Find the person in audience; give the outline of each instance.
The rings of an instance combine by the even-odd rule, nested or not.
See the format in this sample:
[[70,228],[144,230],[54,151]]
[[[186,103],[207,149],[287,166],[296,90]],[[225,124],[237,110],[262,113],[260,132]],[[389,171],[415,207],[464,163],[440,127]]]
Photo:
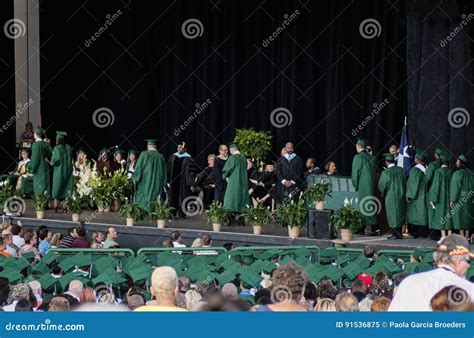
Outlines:
[[198,248],[196,247],[201,247],[203,246],[203,242],[201,238],[196,238],[193,242],[191,246],[191,247]]
[[0,255],[4,256],[5,257],[10,257],[10,255],[6,250],[6,244],[4,238],[0,237]]
[[389,311],[431,311],[431,300],[435,294],[447,286],[453,285],[461,288],[465,290],[469,299],[474,302],[474,284],[465,279],[470,260],[474,255],[469,250],[469,242],[461,235],[453,234],[446,237],[438,247],[434,254],[435,269],[425,272],[419,273],[406,277],[399,286],[389,308]]
[[19,248],[16,247],[13,243],[13,237],[11,233],[12,232],[5,234],[3,234],[2,233],[5,247],[5,252],[7,252],[10,256],[15,257],[19,256],[18,255]]
[[255,290],[252,290],[252,286],[248,284],[248,283],[241,279],[240,282],[240,287],[239,285],[240,291],[241,289],[239,296],[247,300],[253,299]]
[[152,274],[150,291],[152,295],[156,300],[156,305],[148,306],[142,306],[135,309],[135,311],[187,311],[176,306],[175,301],[177,295],[179,291],[178,286],[178,277],[175,270],[171,267],[167,266],[162,266],[155,269]]
[[97,248],[95,249],[102,248],[103,248],[103,243],[105,239],[105,234],[102,232],[94,232],[92,235],[92,239],[90,245],[91,248]]
[[257,305],[265,305],[272,304],[272,297],[270,289],[264,288],[256,291],[254,297],[254,303]]
[[363,281],[357,280],[352,284],[351,293],[357,298],[358,302],[360,302],[366,297],[366,293],[367,289],[366,286]]
[[320,282],[317,289],[317,297],[318,299],[329,298],[334,300],[336,296],[336,289],[333,284],[331,280],[327,279]]
[[80,295],[79,300],[80,304],[89,303],[95,303],[96,301],[96,294],[95,290],[89,287],[86,287],[85,289],[84,287]]
[[178,279],[179,283],[179,289],[180,293],[185,293],[189,290],[191,285],[190,280],[188,277],[184,276],[180,276]]
[[202,238],[203,245],[201,246],[204,247],[211,247],[212,245],[213,240],[212,240],[211,236],[207,235],[204,235]]
[[314,308],[317,302],[317,287],[312,281],[308,281],[306,285],[304,294],[305,306],[307,307],[308,311],[312,311]]
[[37,280],[33,280],[28,283],[28,285],[36,299],[37,303],[35,310],[42,304],[43,300],[43,293],[41,283]]
[[36,234],[33,231],[30,230],[26,231],[24,235],[25,245],[22,246],[19,251],[18,254],[21,258],[21,255],[25,253],[32,252],[35,254],[35,259],[39,261],[41,258],[40,254],[36,248],[37,240]]
[[325,174],[329,176],[338,174],[337,173],[337,168],[335,162],[331,161],[328,161],[325,166],[324,168]]
[[28,285],[24,283],[20,283],[20,284],[15,285],[11,290],[8,296],[8,299],[9,305],[7,305],[3,306],[3,311],[8,312],[13,312],[15,311],[15,307],[20,300],[24,300],[29,301],[30,293],[30,289]]
[[198,292],[194,290],[188,290],[185,294],[185,301],[186,309],[189,311],[194,311],[194,310],[200,301],[201,303],[202,298],[201,294]]
[[173,231],[171,234],[171,238],[173,245],[173,247],[186,247],[186,245],[182,243],[182,238],[180,233],[178,232],[180,231]]
[[62,277],[62,270],[57,262],[53,262],[51,265],[51,275],[52,277],[57,279]]
[[115,247],[120,247],[118,243],[116,241],[118,237],[118,234],[114,227],[109,227],[107,230],[107,235],[106,239],[103,243],[103,248],[105,249]]
[[60,248],[71,248],[74,241],[77,236],[77,229],[76,227],[72,227],[68,229],[68,233],[61,241]]
[[222,286],[222,294],[226,299],[233,300],[238,299],[239,295],[237,288],[233,283],[227,283]]
[[63,238],[63,234],[58,232],[59,233],[54,233],[51,239],[51,247],[52,249],[57,248],[59,248],[61,244],[61,242]]
[[313,157],[311,157],[307,159],[306,164],[306,170],[304,174],[304,176],[305,180],[308,176],[313,175],[321,174],[321,172],[320,168],[316,166],[316,159]]
[[171,239],[168,239],[164,241],[163,242],[162,244],[164,248],[172,248],[174,247],[173,242]]
[[129,310],[133,311],[138,308],[145,305],[145,297],[143,294],[137,293],[133,293],[127,297],[127,305],[129,309]]
[[349,292],[341,292],[343,293],[339,293],[336,297],[335,302],[336,311],[341,312],[357,312],[359,311],[358,302],[357,298],[351,293]]
[[38,245],[38,250],[41,256],[43,256],[48,252],[51,247],[51,242],[52,234],[49,228],[45,227],[39,231],[39,235],[38,236],[40,241]]
[[371,312],[386,312],[388,309],[390,305],[390,299],[386,297],[382,296],[377,298],[372,302],[372,303],[370,308]]
[[328,298],[322,298],[320,299],[319,299],[314,309],[314,311],[319,312],[336,312],[335,300]]
[[254,310],[258,312],[275,311],[307,311],[306,307],[300,304],[303,297],[306,285],[309,279],[305,271],[297,265],[293,263],[288,263],[274,270],[272,274],[272,279],[273,283],[272,288],[272,298],[275,302],[273,304],[256,306]]
[[364,257],[365,257],[372,261],[373,260],[376,258],[376,252],[374,246],[370,244],[367,244],[363,249],[363,253]]
[[89,248],[89,243],[87,239],[86,238],[86,231],[84,227],[79,227],[77,230],[77,236],[72,245],[72,248]]
[[435,294],[432,298],[430,302],[431,307],[433,311],[457,311],[462,310],[464,305],[471,303],[466,290],[454,285],[450,285],[445,287]]
[[21,248],[24,244],[25,246],[25,242],[22,236],[22,228],[21,226],[17,224],[18,225],[12,225],[11,232],[13,236],[13,244],[17,246],[15,247]]
[[54,297],[53,297],[49,303],[47,312],[67,312],[71,310],[71,306],[69,302],[65,297],[58,296]]
[[33,312],[34,310],[32,305],[29,300],[23,299],[19,301],[16,304],[14,312]]
[[64,294],[72,296],[74,298],[79,302],[80,302],[80,298],[83,291],[84,287],[83,283],[79,280],[73,280],[69,283],[68,290],[68,291]]

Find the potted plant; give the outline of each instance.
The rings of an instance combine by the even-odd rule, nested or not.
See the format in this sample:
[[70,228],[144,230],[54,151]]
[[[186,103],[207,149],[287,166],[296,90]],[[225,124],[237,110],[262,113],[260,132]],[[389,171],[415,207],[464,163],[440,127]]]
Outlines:
[[153,208],[154,206],[154,210],[151,214],[150,212],[150,217],[154,220],[156,220],[158,228],[165,228],[166,226],[166,220],[170,220],[173,216],[172,211],[174,208],[170,207],[166,204],[162,202],[160,198],[158,198],[154,203]]
[[109,185],[109,179],[106,177],[98,177],[93,188],[93,196],[94,200],[97,205],[99,212],[110,212],[111,194],[112,192]]
[[245,156],[253,159],[255,164],[259,171],[263,171],[264,161],[271,149],[272,145],[272,134],[268,131],[257,131],[251,128],[245,128],[241,129],[236,129],[236,133],[234,141],[239,144],[241,153]]
[[260,235],[262,231],[262,225],[269,223],[272,217],[272,212],[261,203],[257,203],[255,207],[248,207],[244,209],[241,215],[244,217],[246,223],[253,225],[254,235]]
[[126,218],[126,225],[128,226],[132,226],[134,225],[134,221],[142,219],[146,213],[147,212],[143,209],[137,204],[126,201],[124,205],[120,208],[120,214],[122,217]]
[[228,219],[229,214],[229,210],[222,205],[223,204],[217,201],[212,201],[214,202],[210,205],[208,210],[206,210],[207,218],[209,223],[212,223],[214,232],[220,232],[222,223],[227,221]]
[[300,228],[306,220],[308,214],[308,210],[305,203],[304,199],[300,199],[297,201],[290,200],[290,202],[281,204],[277,207],[276,214],[276,218],[279,223],[283,226],[287,226],[288,228],[289,237],[294,239],[298,237],[300,232]]
[[341,231],[341,237],[342,241],[347,242],[352,240],[352,233],[359,230],[363,226],[361,217],[359,211],[354,208],[348,204],[338,210],[331,215],[331,223],[334,229]]
[[37,219],[43,219],[44,217],[44,212],[48,203],[50,200],[49,194],[45,191],[45,192],[39,194],[35,194],[34,198],[35,202],[35,207],[36,211]]
[[308,202],[314,202],[316,210],[324,210],[324,201],[326,197],[332,197],[332,185],[328,182],[321,181],[310,187],[308,187],[304,194],[305,194],[306,198]]
[[75,191],[66,199],[67,203],[67,207],[68,209],[72,214],[72,220],[77,223],[80,219],[80,215],[82,211],[85,207],[87,203],[83,197],[80,197]]
[[112,204],[111,211],[120,211],[121,205],[125,200],[131,192],[132,184],[131,180],[128,179],[127,174],[124,168],[122,168],[115,172],[110,178],[107,183],[109,190],[112,194]]
[[12,211],[9,205],[8,201],[12,199],[12,198],[19,197],[20,195],[18,191],[11,185],[8,184],[8,180],[0,183],[1,188],[0,189],[0,204],[3,205],[3,210],[5,213],[10,212]]

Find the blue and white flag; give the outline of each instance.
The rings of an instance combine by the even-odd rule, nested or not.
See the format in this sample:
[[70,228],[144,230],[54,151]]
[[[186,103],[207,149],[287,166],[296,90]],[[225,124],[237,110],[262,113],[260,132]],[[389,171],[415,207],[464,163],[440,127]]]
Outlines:
[[400,153],[398,157],[397,164],[400,167],[404,169],[405,176],[406,175],[408,175],[412,163],[410,155],[410,148],[408,134],[408,126],[405,119],[405,124],[402,131],[400,143]]

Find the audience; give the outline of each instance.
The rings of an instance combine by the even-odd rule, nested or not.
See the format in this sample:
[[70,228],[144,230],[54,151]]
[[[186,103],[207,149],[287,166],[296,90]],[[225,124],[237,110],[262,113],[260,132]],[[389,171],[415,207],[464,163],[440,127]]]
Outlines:
[[102,243],[104,249],[111,248],[118,248],[120,247],[118,243],[116,242],[118,235],[118,234],[114,227],[109,227],[107,230],[106,238],[104,242]]
[[341,292],[343,293],[339,293],[336,297],[335,302],[336,311],[341,312],[357,312],[359,311],[358,302],[357,298],[351,293],[349,292]]
[[77,229],[77,236],[73,242],[72,244],[72,248],[89,248],[89,243],[86,238],[86,231],[84,227],[81,227]]
[[43,256],[48,252],[51,247],[51,242],[52,234],[50,230],[46,227],[44,227],[38,230],[39,243],[38,246],[38,250],[41,256]]
[[68,233],[61,241],[60,248],[71,248],[74,241],[77,236],[77,229],[74,227],[72,227],[68,229]]
[[69,283],[68,290],[65,294],[68,295],[72,296],[74,298],[79,302],[80,302],[80,298],[84,287],[82,282],[78,280],[73,280]]
[[59,248],[63,239],[63,234],[61,233],[54,233],[51,239],[51,247],[52,249]]
[[173,231],[171,234],[171,238],[173,246],[174,247],[186,247],[186,245],[182,243],[182,239],[181,234],[177,231]]
[[314,311],[321,312],[335,312],[336,310],[335,302],[333,299],[327,298],[323,298],[319,299],[314,310]]
[[36,233],[30,230],[29,230],[25,232],[24,237],[25,243],[20,249],[18,253],[19,257],[26,253],[32,252],[35,254],[35,258],[36,260],[40,260],[41,258],[40,254],[38,250],[35,246],[37,245],[37,240]]

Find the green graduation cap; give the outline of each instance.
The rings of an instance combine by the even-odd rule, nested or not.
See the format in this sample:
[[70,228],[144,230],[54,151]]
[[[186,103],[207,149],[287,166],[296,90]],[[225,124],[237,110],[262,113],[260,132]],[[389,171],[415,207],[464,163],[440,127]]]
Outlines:
[[128,152],[129,155],[134,154],[134,155],[138,155],[139,151],[138,153],[138,150],[134,149],[130,149]]
[[450,161],[450,157],[448,153],[444,152],[442,152],[439,156],[439,157],[441,161],[441,162],[445,163],[443,162],[448,162]]
[[120,154],[123,158],[125,154],[125,151],[121,149],[116,149],[114,152],[114,156],[118,154]]
[[432,254],[434,250],[433,248],[415,248],[413,252],[413,257],[417,260],[421,260],[428,254]]
[[108,154],[109,153],[109,149],[105,147],[103,147],[100,151],[100,153],[104,153]]
[[229,149],[232,148],[239,148],[239,144],[235,142],[232,142],[228,144]]
[[464,154],[460,154],[457,158],[458,159],[466,165],[468,165],[469,160]]
[[440,147],[437,147],[435,150],[435,154],[436,152],[439,156],[440,155],[444,152],[444,148]]
[[393,155],[389,153],[386,153],[382,155],[384,160],[387,161],[393,162],[394,160],[394,155]]
[[37,126],[36,130],[35,128],[35,133],[39,135],[40,136],[41,136],[45,135],[46,131],[41,126]]
[[156,146],[157,144],[157,139],[146,139],[144,140],[148,143],[146,144],[149,145]]
[[58,281],[59,280],[53,277],[48,273],[45,274],[43,274],[38,280],[40,283],[43,289],[46,290],[50,288],[55,285]]
[[56,131],[56,134],[58,138],[63,138],[67,136],[67,133],[63,131]]
[[103,283],[109,285],[113,284],[114,282],[114,280],[112,276],[114,274],[113,270],[112,272],[106,272],[102,273],[98,276],[92,279],[91,281],[94,286],[99,285],[97,284]]
[[246,272],[248,273],[241,274],[240,279],[249,285],[256,288],[264,278],[259,275],[252,272]]
[[324,274],[325,276],[331,280],[331,281],[336,282],[344,275],[344,273],[336,267],[332,265],[328,265],[324,272]]
[[217,275],[216,274],[216,278],[221,285],[223,285],[235,279],[236,275],[236,274],[230,271],[225,271],[221,273]]
[[364,147],[368,146],[368,141],[366,139],[360,138],[358,139],[356,144],[360,145]]
[[409,262],[404,265],[404,272],[411,274],[416,273],[417,267],[419,263],[413,262],[414,263]]
[[349,255],[342,255],[340,256],[336,259],[336,263],[339,267],[340,266],[352,260],[351,256]]
[[133,282],[136,282],[141,281],[147,279],[148,281],[151,277],[153,270],[154,269],[150,266],[148,265],[144,265],[142,266],[134,269],[128,272],[128,275],[132,278]]
[[368,258],[363,255],[359,255],[354,261],[355,263],[363,269],[365,269],[367,268],[371,265],[372,261]]
[[425,160],[426,162],[427,156],[427,155],[425,151],[418,149],[416,152],[415,157],[419,160],[424,162]]
[[324,270],[322,266],[318,264],[313,264],[313,265],[305,269],[310,278],[310,280],[316,283],[319,283],[324,277]]
[[3,277],[8,279],[10,284],[15,284],[24,278],[23,274],[20,273],[17,269],[10,267],[8,268],[3,268],[5,269],[1,272],[0,273],[0,277]]
[[424,262],[422,262],[417,265],[416,272],[422,272],[429,271],[433,269],[433,264],[431,264]]
[[66,288],[72,280],[78,279],[79,280],[84,280],[83,275],[82,273],[75,272],[71,272],[64,275],[58,279],[59,284],[64,291]]
[[[25,252],[27,253],[23,253],[22,256],[25,259],[31,262],[32,261],[34,260],[36,256],[34,252]],[[44,261],[44,258],[42,258],[42,261]],[[48,254],[45,256],[44,256],[45,258]]]
[[351,280],[354,280],[361,272],[362,274],[363,269],[359,266],[353,262],[352,262],[346,266],[343,270],[345,275]]

